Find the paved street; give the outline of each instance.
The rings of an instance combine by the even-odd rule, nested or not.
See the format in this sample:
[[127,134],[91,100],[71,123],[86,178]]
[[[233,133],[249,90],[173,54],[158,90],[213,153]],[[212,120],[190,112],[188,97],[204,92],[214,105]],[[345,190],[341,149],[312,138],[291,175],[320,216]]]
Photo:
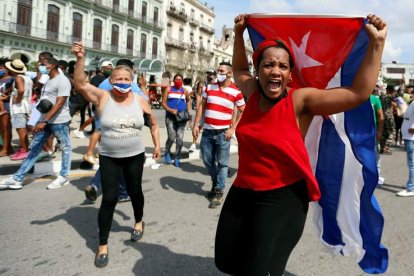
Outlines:
[[[109,265],[103,269],[98,269],[93,265],[94,253],[98,243],[97,226],[97,215],[100,199],[93,205],[84,199],[83,188],[89,183],[94,171],[76,169],[70,174],[71,183],[63,188],[52,190],[45,189],[49,179],[45,178],[34,180],[29,178],[21,191],[0,191],[0,275],[223,275],[214,267],[214,237],[220,209],[209,209],[207,200],[204,196],[210,188],[210,182],[201,160],[195,160],[184,162],[181,169],[171,166],[162,166],[156,170],[146,167],[144,171],[143,187],[145,196],[144,219],[146,223],[144,238],[135,244],[129,241],[130,233],[133,222],[133,213],[130,203],[122,203],[117,205],[109,241]],[[382,157],[383,174],[386,183],[376,190],[376,196],[383,210],[385,221],[383,243],[389,249],[390,261],[386,275],[414,275],[413,259],[414,253],[414,198],[398,198],[394,194],[403,187],[407,176],[405,153],[400,149],[395,149],[393,155]],[[352,258],[334,257],[327,252],[317,238],[312,223],[312,211],[310,210],[304,234],[289,261],[285,275],[364,275]],[[231,156],[229,186],[234,179],[237,166],[237,154]],[[162,137],[161,145],[166,141]],[[187,145],[190,137],[186,137]]]

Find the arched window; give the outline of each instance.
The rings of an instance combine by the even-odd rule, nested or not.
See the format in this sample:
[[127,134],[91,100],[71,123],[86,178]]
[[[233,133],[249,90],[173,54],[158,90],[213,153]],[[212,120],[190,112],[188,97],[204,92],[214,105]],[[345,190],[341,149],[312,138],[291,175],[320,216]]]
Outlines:
[[94,19],[93,34],[93,47],[96,48],[100,49],[101,48],[102,38],[102,21],[98,19]]
[[81,41],[82,35],[82,16],[80,13],[74,12],[73,15],[73,20],[72,33],[72,37],[73,41]]
[[16,28],[17,33],[22,34],[30,34],[31,28],[32,8],[32,0],[20,0],[18,1],[17,20],[17,30]]
[[111,50],[115,52],[119,51],[118,50],[119,40],[119,26],[114,24],[112,25],[111,44]]
[[184,40],[184,29],[181,27],[180,26],[179,33],[179,39],[182,43]]
[[152,52],[153,58],[156,58],[158,55],[158,40],[155,36],[152,40]]
[[141,57],[145,58],[146,57],[147,43],[147,38],[146,34],[141,34],[141,45],[140,47]]
[[127,53],[130,55],[134,54],[133,53],[133,43],[134,35],[134,31],[130,29],[128,29],[127,34],[127,43],[126,48],[127,46]]
[[203,43],[203,39],[201,35],[199,38],[199,45],[200,49],[203,49],[204,47]]
[[59,23],[59,15],[60,11],[59,7],[55,6],[56,5],[49,4],[48,7],[47,26],[47,39],[54,40],[56,41],[58,39]]

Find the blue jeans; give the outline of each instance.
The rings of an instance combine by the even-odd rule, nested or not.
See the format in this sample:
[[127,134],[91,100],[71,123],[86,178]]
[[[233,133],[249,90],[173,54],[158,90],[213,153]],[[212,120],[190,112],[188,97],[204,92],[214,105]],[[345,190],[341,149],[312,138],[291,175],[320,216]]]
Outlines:
[[[99,168],[96,172],[95,176],[93,177],[91,181],[91,185],[95,186],[96,189],[99,190],[102,188],[101,177],[101,172]],[[128,197],[128,194],[126,188],[125,178],[122,176],[120,180],[119,198],[122,199]]]
[[69,134],[69,122],[65,123],[59,124],[47,124],[42,132],[37,132],[30,146],[31,149],[29,154],[25,160],[22,163],[18,171],[14,174],[13,178],[17,181],[23,181],[26,174],[28,173],[35,163],[39,154],[42,150],[43,145],[46,143],[48,137],[53,133],[56,138],[60,143],[59,146],[62,151],[62,159],[61,166],[60,175],[65,177],[69,175],[71,163],[71,152],[72,152]]
[[407,162],[409,174],[409,177],[407,182],[406,187],[408,191],[414,192],[414,141],[412,140],[404,140],[405,149],[407,154]]
[[225,130],[214,130],[204,129],[200,144],[201,153],[204,164],[207,170],[210,175],[213,185],[212,190],[214,189],[224,191],[228,172],[228,166],[230,154],[230,148],[231,142],[225,139]]

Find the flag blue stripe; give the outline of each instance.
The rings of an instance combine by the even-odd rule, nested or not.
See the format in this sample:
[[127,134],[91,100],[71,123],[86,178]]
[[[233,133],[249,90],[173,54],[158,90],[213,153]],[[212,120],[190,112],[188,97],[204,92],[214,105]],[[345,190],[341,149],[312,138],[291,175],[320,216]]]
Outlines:
[[247,26],[247,28],[251,42],[254,50],[258,44],[263,40],[264,40],[264,37],[261,35],[254,29],[249,26]]
[[330,119],[324,119],[321,129],[321,134],[319,144],[319,149],[317,165],[315,174],[317,179],[322,196],[318,203],[322,207],[323,221],[323,230],[322,237],[325,242],[331,245],[344,245],[341,234],[341,231],[337,223],[336,216],[339,201],[343,172],[345,156],[345,145],[342,141],[337,132],[334,125]]
[[[363,165],[362,172],[364,184],[360,197],[360,222],[359,229],[363,242],[362,246],[366,252],[363,258],[359,263],[360,267],[367,273],[383,273],[387,270],[388,251],[380,245],[382,229],[383,229],[383,218],[379,207],[373,194],[378,181],[378,175],[375,157],[375,128],[372,108],[369,100],[353,110],[345,112],[345,130],[350,141],[353,153],[358,161]],[[368,42],[368,38],[363,26],[354,44],[350,54],[342,67],[342,72],[341,81],[343,86],[350,86],[362,61]]]

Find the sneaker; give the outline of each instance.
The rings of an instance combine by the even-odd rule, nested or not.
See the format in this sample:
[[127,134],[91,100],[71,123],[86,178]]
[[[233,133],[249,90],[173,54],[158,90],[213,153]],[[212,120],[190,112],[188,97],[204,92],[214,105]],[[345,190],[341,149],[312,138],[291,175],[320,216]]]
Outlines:
[[75,136],[76,137],[80,139],[82,139],[86,138],[86,137],[83,131],[81,131],[78,129],[74,130],[73,132]]
[[383,185],[385,181],[385,178],[384,178],[380,176],[379,175],[378,181],[378,185]]
[[69,180],[65,177],[59,175],[56,179],[47,186],[47,189],[56,189],[66,185],[69,184]]
[[24,160],[29,154],[29,152],[24,150],[25,149],[20,149],[18,152],[11,156],[11,160],[16,161],[20,160]]
[[173,162],[169,153],[166,153],[165,156],[165,163],[168,164],[172,164],[172,162]]
[[181,164],[179,159],[175,159],[174,162],[174,166],[177,167],[181,167]]
[[93,165],[97,164],[98,163],[94,157],[95,156],[85,154],[83,157],[83,160]]
[[14,176],[10,176],[9,178],[4,179],[0,181],[0,189],[7,189],[18,190],[22,188],[22,185],[23,181],[17,181],[12,177]]
[[121,198],[118,199],[118,203],[128,202],[131,201],[130,197],[128,196]]
[[214,191],[215,195],[212,198],[208,207],[213,209],[219,207],[221,205],[223,198],[223,192],[218,190],[216,190]]
[[404,197],[409,197],[414,196],[414,191],[409,191],[405,189],[402,190],[396,194],[397,196]]
[[195,151],[196,149],[196,144],[193,143],[193,145],[192,143],[189,149],[189,151],[190,153]]
[[96,201],[97,197],[97,195],[95,187],[92,185],[87,185],[84,190],[85,194],[85,197],[91,201],[93,202]]

